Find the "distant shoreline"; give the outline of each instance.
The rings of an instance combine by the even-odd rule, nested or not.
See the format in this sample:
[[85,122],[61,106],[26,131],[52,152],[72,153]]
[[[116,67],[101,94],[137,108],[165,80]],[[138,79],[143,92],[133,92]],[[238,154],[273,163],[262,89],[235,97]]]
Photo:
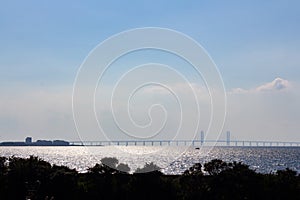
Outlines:
[[32,138],[31,137],[27,137],[24,142],[9,142],[11,141],[2,142],[1,141],[0,146],[70,146],[70,143],[68,141],[60,140],[52,140],[54,141],[48,140],[37,140],[36,142],[32,142]]
[[71,144],[67,145],[41,145],[37,144],[27,145],[29,144],[20,145],[10,144],[12,145],[6,144],[4,144],[0,143],[0,147],[44,147],[42,146],[49,147],[49,146],[52,147],[50,146],[55,147],[62,147],[71,146],[69,147],[75,146],[79,147],[81,146],[85,146],[83,145],[75,145]]

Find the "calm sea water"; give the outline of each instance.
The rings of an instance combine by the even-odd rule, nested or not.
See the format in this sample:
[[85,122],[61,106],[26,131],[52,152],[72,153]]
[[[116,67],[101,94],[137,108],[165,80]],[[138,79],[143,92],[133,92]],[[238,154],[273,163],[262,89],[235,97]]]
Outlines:
[[53,164],[62,165],[77,169],[78,171],[83,172],[89,167],[91,167],[100,162],[101,158],[108,157],[116,157],[120,162],[128,164],[133,172],[137,167],[142,167],[146,163],[153,162],[163,168],[163,172],[167,174],[179,174],[197,162],[204,163],[216,158],[226,161],[240,161],[249,165],[258,172],[267,173],[273,172],[280,169],[290,168],[299,172],[300,173],[300,147],[216,147],[212,149],[204,148],[200,150],[191,147],[187,149],[183,147],[164,147],[132,146],[116,147],[112,146],[94,147],[86,147],[70,146],[68,147],[0,147],[0,156],[6,156],[29,157],[31,154],[37,156]]

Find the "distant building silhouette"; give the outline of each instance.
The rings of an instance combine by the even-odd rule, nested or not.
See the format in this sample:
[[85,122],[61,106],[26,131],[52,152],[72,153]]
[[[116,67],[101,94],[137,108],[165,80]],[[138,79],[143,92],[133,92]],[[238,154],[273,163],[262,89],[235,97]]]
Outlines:
[[2,142],[1,141],[0,146],[69,146],[70,144],[69,142],[62,140],[56,140],[52,141],[48,140],[37,140],[36,142],[32,142],[32,137],[26,137],[24,142]]
[[35,145],[46,146],[52,146],[53,145],[52,141],[46,140],[37,140],[35,143]]
[[26,137],[25,142],[27,144],[31,144],[32,142],[32,137]]
[[61,140],[54,140],[53,143],[54,146],[68,146],[69,144],[69,142]]

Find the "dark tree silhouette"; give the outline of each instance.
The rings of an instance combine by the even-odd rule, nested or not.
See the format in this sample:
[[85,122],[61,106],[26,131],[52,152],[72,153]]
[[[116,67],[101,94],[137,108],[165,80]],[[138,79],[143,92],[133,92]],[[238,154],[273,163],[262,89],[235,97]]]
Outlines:
[[127,164],[121,163],[117,166],[116,170],[117,169],[120,173],[129,173],[130,172],[130,168]]
[[2,175],[6,173],[7,169],[6,163],[7,159],[6,157],[0,157],[0,175]]
[[146,163],[144,167],[142,168],[137,168],[135,172],[136,173],[156,173],[160,174],[161,172],[160,173],[161,168],[153,163],[153,162],[149,163]]
[[221,172],[226,169],[228,169],[228,164],[225,162],[219,159],[214,159],[209,162],[204,164],[204,170],[210,175],[217,175]]
[[101,163],[111,168],[114,168],[114,170],[119,162],[117,159],[113,157],[114,158],[108,157],[103,158],[101,159]]
[[249,166],[239,162],[227,163],[221,160],[213,160],[204,164],[204,167],[208,174],[202,174],[202,165],[198,162],[185,171],[183,175],[165,175],[160,172],[160,168],[152,163],[146,163],[144,167],[136,170],[139,173],[129,174],[130,168],[125,164],[119,163],[117,159],[113,158],[105,158],[102,161],[115,168],[111,168],[102,163],[96,165],[88,170],[88,173],[79,173],[74,169],[63,166],[52,165],[36,157],[32,156],[28,158],[23,158],[11,157],[8,159],[0,157],[0,200],[13,199],[104,199],[214,199],[268,199],[296,199],[300,200],[300,177],[297,172],[290,169],[279,170],[275,173],[269,174],[260,174],[249,168]]
[[199,163],[197,163],[195,164],[183,173],[185,175],[193,175],[202,176],[203,174],[202,169],[202,165]]
[[88,168],[88,172],[94,173],[105,174],[116,174],[121,173],[126,174],[130,172],[130,169],[128,165],[123,163],[117,164],[120,162],[115,158],[106,157],[101,159],[101,164],[97,164],[93,167],[92,168]]

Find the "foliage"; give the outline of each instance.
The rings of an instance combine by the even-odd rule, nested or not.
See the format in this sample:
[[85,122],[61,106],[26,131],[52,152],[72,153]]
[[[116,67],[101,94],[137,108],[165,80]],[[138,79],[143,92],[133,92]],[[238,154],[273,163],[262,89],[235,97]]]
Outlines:
[[217,159],[214,159],[209,162],[204,164],[204,170],[210,175],[217,175],[224,170],[228,169],[228,164],[225,162],[221,160]]
[[113,174],[124,173],[126,174],[130,172],[130,169],[128,165],[123,163],[117,164],[120,162],[115,158],[106,157],[101,159],[101,164],[98,164],[98,163],[93,167],[88,169],[88,172],[92,173],[107,174]]
[[187,170],[185,172],[184,170],[184,175],[193,175],[202,176],[203,174],[202,169],[202,165],[199,163],[197,163],[195,164]]
[[89,169],[87,173],[79,173],[74,169],[63,166],[52,165],[34,156],[30,156],[28,159],[13,157],[8,158],[0,157],[0,199],[81,199],[300,199],[300,176],[294,171],[290,169],[280,170],[273,174],[260,174],[249,168],[249,166],[239,162],[228,163],[221,160],[213,160],[204,164],[204,170],[209,174],[203,174],[201,163],[196,163],[181,175],[165,175],[160,172],[160,168],[153,163],[146,163],[143,168],[138,168],[135,173],[129,174],[130,169],[127,164],[119,163],[116,158],[103,158],[100,163]]
[[0,157],[0,173],[2,176],[5,172],[6,174],[7,168],[6,164],[7,158],[6,157]]
[[144,167],[142,168],[137,168],[135,172],[136,173],[148,173],[157,174],[161,174],[160,169],[161,171],[161,168],[153,163],[153,162],[149,163],[146,163]]

